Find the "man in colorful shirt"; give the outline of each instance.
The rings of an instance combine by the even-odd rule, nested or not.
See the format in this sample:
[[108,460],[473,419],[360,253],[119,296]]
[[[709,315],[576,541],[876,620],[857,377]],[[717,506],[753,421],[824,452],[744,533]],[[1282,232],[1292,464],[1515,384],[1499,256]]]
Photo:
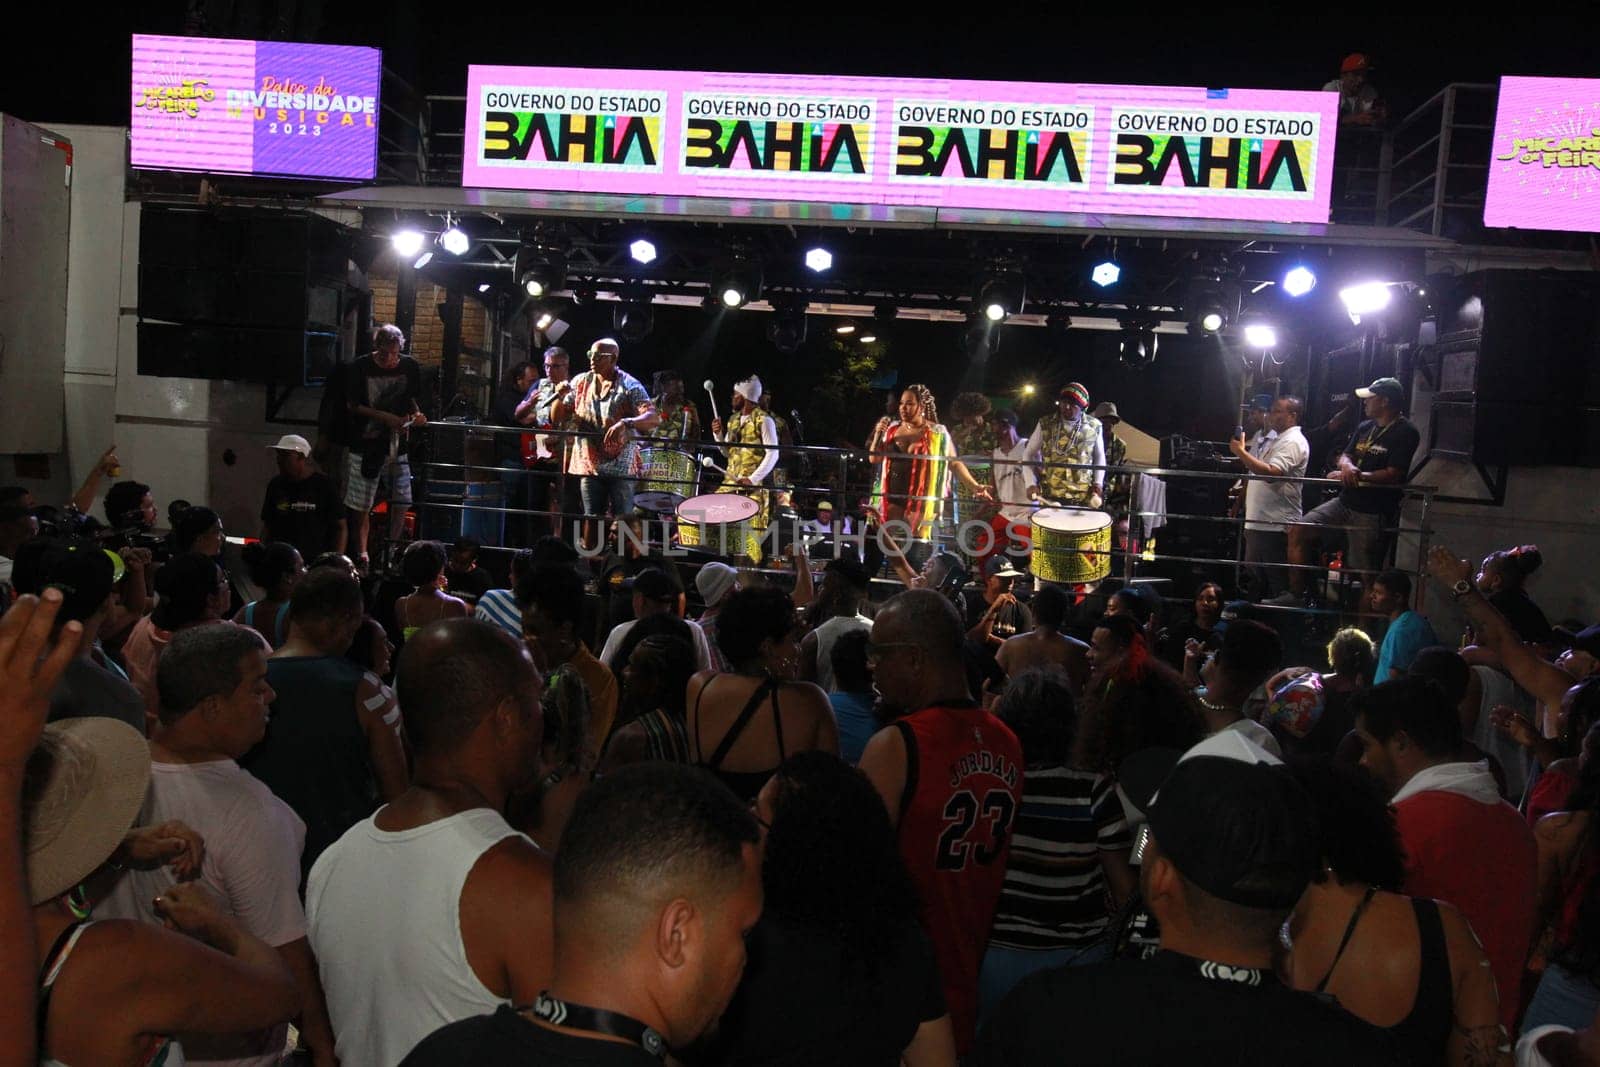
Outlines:
[[1062,388],[1057,401],[1057,412],[1041,418],[1027,441],[1026,459],[1042,463],[1036,494],[1050,501],[1070,506],[1097,508],[1102,507],[1106,457],[1099,420],[1088,414],[1089,393],[1081,383],[1071,382]]
[[713,419],[712,428],[714,438],[725,447],[728,461],[725,488],[749,497],[759,503],[760,509],[752,525],[763,531],[767,525],[769,504],[767,489],[762,488],[778,462],[778,435],[774,420],[760,405],[763,389],[759,376],[752,375],[749,379],[735,383],[731,404],[732,416],[726,425],[719,419]]
[[[990,425],[991,404],[987,397],[976,391],[957,394],[951,406],[951,429],[956,453],[964,458],[969,470],[978,482],[987,485],[990,480],[989,460],[997,444],[994,428]],[[963,484],[957,483],[957,522],[986,521],[995,513],[994,503],[980,500]]]
[[619,367],[620,347],[614,339],[606,338],[594,342],[588,351],[590,370],[573,377],[570,393],[553,403],[553,420],[557,425],[572,419],[586,435],[574,439],[568,453],[567,474],[581,477],[580,490],[585,513],[596,518],[604,516],[609,505],[613,518],[619,520],[633,510],[634,480],[640,471],[639,446],[633,434],[652,431],[661,421],[642,383]]
[[686,399],[683,378],[677,370],[671,368],[657,372],[654,381],[657,397],[654,403],[661,420],[652,436],[656,438],[692,442],[698,441],[702,435],[698,411],[695,404]]

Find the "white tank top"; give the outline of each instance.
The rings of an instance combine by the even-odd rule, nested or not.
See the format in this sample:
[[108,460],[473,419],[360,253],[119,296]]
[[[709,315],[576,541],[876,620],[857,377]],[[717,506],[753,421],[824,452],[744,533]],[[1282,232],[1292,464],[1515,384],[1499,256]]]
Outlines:
[[497,811],[480,807],[411,830],[388,832],[377,829],[373,816],[354,826],[320,856],[309,875],[306,898],[309,941],[317,959],[342,1067],[394,1067],[425,1037],[450,1022],[491,1012],[507,1001],[486,989],[468,964],[459,921],[460,895],[472,867],[485,851],[516,833]]
[[833,646],[839,637],[850,631],[871,628],[871,619],[859,614],[848,616],[836,616],[829,619],[816,629],[817,645],[817,685],[826,692],[832,692],[834,680],[831,658]]

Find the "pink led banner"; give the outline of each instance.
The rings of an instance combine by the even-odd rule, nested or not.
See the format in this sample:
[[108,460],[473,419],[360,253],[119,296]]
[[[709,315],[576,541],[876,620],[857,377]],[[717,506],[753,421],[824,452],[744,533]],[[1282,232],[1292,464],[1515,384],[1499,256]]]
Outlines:
[[1297,222],[1327,222],[1337,103],[1335,93],[689,72],[473,66],[469,71],[463,184],[468,187],[1190,217]]
[[1600,232],[1600,79],[1505,77],[1501,81],[1483,220],[1489,226],[1588,232]]

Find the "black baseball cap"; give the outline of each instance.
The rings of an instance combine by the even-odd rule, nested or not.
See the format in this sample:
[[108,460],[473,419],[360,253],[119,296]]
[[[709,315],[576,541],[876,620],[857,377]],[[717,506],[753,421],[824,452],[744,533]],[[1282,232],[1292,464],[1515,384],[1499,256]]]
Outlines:
[[664,601],[674,600],[683,590],[673,577],[663,570],[655,567],[645,567],[632,579],[631,591],[647,600]]
[[1150,811],[1149,826],[1161,854],[1171,861],[1185,879],[1213,897],[1243,906],[1264,909],[1292,909],[1314,874],[1319,861],[1315,817],[1308,796],[1282,766],[1215,755],[1195,755],[1180,761],[1163,783]]
[[1557,641],[1569,648],[1600,658],[1600,623],[1576,631],[1561,627],[1553,628],[1552,632]]

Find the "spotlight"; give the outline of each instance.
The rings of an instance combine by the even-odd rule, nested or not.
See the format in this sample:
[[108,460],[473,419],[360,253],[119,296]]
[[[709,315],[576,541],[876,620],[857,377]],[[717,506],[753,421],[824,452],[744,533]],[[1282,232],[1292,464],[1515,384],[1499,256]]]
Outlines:
[[1310,269],[1304,266],[1295,266],[1286,273],[1282,281],[1283,289],[1289,296],[1297,298],[1305,295],[1315,288],[1317,281],[1315,273]]
[[762,274],[759,264],[736,252],[713,272],[711,283],[711,292],[722,308],[732,310],[760,297],[762,286]]
[[1021,388],[1021,392],[1024,397],[1033,397],[1037,391],[1037,387],[1032,383],[1026,383]]
[[398,230],[391,238],[393,247],[398,255],[403,259],[407,260],[414,259],[422,250],[426,242],[426,236],[420,231],[413,229]]
[[833,255],[828,249],[817,247],[807,251],[804,258],[805,265],[813,272],[822,273],[830,270],[833,264]]
[[1273,349],[1277,347],[1279,338],[1276,328],[1268,323],[1249,323],[1244,328],[1244,336],[1246,343],[1252,347],[1262,349]]
[[1359,323],[1361,315],[1369,315],[1383,310],[1388,307],[1392,299],[1390,284],[1382,282],[1367,282],[1341,289],[1339,295],[1353,322]]
[[566,284],[567,260],[565,252],[556,246],[540,243],[525,244],[518,250],[514,265],[515,276],[530,296],[537,298],[544,297],[562,288]]
[[1203,258],[1195,272],[1186,280],[1182,302],[1187,313],[1191,333],[1202,335],[1213,335],[1224,329],[1237,318],[1241,301],[1241,288],[1237,275],[1219,255]]
[[477,288],[477,291],[481,294],[487,293],[492,287],[490,283],[480,283]]
[[1144,322],[1123,321],[1122,332],[1119,342],[1119,357],[1124,364],[1136,368],[1146,367],[1155,361],[1158,347],[1158,339],[1152,327]]
[[1008,316],[1022,312],[1025,299],[1025,288],[1023,276],[1014,271],[996,271],[988,274],[980,282],[977,294],[976,305],[989,323],[1002,323]]
[[471,239],[468,234],[457,225],[452,225],[439,236],[438,245],[451,255],[459,257],[466,254],[471,248]]
[[651,264],[657,257],[657,248],[651,241],[642,238],[633,241],[629,246],[630,254],[633,260],[641,264]]
[[548,329],[553,323],[557,321],[557,316],[556,312],[548,308],[540,308],[536,314],[535,319],[535,329],[542,332]]
[[613,311],[613,328],[624,341],[635,342],[642,340],[650,333],[653,327],[653,308],[651,299],[647,297],[639,297],[617,304]]
[[766,337],[780,353],[787,355],[795,354],[805,342],[807,333],[806,301],[790,299],[776,305],[772,321],[767,325]]
[[412,264],[414,270],[420,270],[429,264],[434,257],[434,253],[431,250],[423,252]]
[[875,330],[868,328],[858,338],[859,343],[868,344],[876,343],[878,339]]
[[834,327],[834,332],[839,335],[846,336],[852,335],[857,331],[857,326],[853,320],[845,320]]
[[1112,261],[1105,261],[1094,267],[1091,274],[1091,278],[1095,284],[1103,288],[1109,287],[1116,284],[1120,280],[1121,269],[1119,265]]

